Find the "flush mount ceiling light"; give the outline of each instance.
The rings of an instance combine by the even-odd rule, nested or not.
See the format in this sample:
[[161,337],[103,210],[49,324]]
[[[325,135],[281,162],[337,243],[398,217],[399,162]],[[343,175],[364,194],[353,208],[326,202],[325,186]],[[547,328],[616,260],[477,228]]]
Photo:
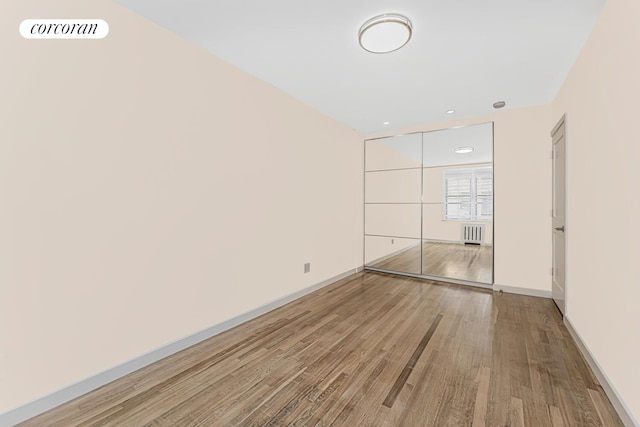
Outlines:
[[388,53],[399,49],[408,43],[412,35],[412,25],[409,19],[399,14],[384,14],[375,17],[365,22],[361,27],[359,31],[359,43],[363,49],[373,53]]
[[497,109],[503,108],[506,104],[504,101],[497,101],[499,102],[495,102],[493,105],[494,108]]
[[452,110],[448,110],[447,109],[446,114],[449,114],[450,115],[455,113],[455,110],[451,109]]
[[465,146],[463,147],[458,147],[453,150],[455,153],[462,154],[470,153],[474,151],[474,148],[469,146]]

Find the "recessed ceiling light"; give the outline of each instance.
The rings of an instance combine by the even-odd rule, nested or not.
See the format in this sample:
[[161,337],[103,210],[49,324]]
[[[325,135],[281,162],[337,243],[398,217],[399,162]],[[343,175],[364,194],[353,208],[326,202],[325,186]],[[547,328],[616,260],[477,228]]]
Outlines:
[[474,148],[469,146],[465,146],[463,147],[458,147],[453,150],[455,153],[462,154],[470,153],[474,151]]
[[399,49],[408,43],[412,35],[412,25],[409,19],[399,14],[384,14],[375,17],[365,22],[360,28],[358,37],[359,43],[363,49],[373,53],[388,53]]
[[389,125],[391,123],[387,121],[382,124],[386,125]]
[[503,108],[506,104],[504,101],[497,101],[499,102],[495,102],[493,105],[494,108],[497,109]]
[[455,112],[455,110],[451,109],[452,110],[448,110],[447,109],[446,114],[454,114]]

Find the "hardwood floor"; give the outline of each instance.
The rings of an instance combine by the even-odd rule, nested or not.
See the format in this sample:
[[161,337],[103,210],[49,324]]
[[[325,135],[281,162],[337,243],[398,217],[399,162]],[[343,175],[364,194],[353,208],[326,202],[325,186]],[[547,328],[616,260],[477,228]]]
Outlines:
[[411,248],[396,255],[373,264],[372,267],[416,274],[443,277],[492,284],[493,259],[492,246],[465,245],[453,243],[433,242],[423,242],[422,247],[422,264],[420,263],[421,253],[420,245]]
[[579,353],[551,300],[510,294],[363,271],[150,366],[22,424],[23,426],[446,426],[618,426],[622,425],[598,382]]

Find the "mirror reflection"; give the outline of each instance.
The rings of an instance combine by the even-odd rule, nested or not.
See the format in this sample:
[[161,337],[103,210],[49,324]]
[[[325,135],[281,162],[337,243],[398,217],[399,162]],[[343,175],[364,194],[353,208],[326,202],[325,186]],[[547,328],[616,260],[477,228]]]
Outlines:
[[490,284],[493,280],[493,124],[485,124],[365,141],[365,267],[388,271]]

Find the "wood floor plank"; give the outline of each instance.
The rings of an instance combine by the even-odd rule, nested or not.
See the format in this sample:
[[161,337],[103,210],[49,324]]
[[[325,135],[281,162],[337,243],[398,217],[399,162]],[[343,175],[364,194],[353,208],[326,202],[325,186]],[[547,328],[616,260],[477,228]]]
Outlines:
[[410,374],[424,350],[439,324],[442,318],[442,314],[438,314],[431,325],[400,374],[383,403],[384,406],[391,408],[393,405],[400,391],[405,384]]
[[523,403],[521,399],[515,397],[511,397],[511,420],[510,427],[525,427]]
[[552,427],[565,427],[565,425],[561,411],[557,407],[549,405],[549,410],[551,421]]
[[604,393],[601,389],[599,390],[588,389],[588,393],[590,397],[594,404],[595,409],[601,422],[603,426],[618,426],[622,425],[619,418],[616,413],[611,409],[613,409]]
[[363,271],[138,371],[28,421],[21,426],[323,426],[517,426],[619,426],[623,425],[571,338],[551,300],[497,292]]
[[486,413],[488,402],[488,394],[490,382],[490,369],[486,367],[482,367],[479,372],[478,379],[478,388],[477,395],[474,406],[474,411],[472,425],[474,427],[479,427],[486,426]]

